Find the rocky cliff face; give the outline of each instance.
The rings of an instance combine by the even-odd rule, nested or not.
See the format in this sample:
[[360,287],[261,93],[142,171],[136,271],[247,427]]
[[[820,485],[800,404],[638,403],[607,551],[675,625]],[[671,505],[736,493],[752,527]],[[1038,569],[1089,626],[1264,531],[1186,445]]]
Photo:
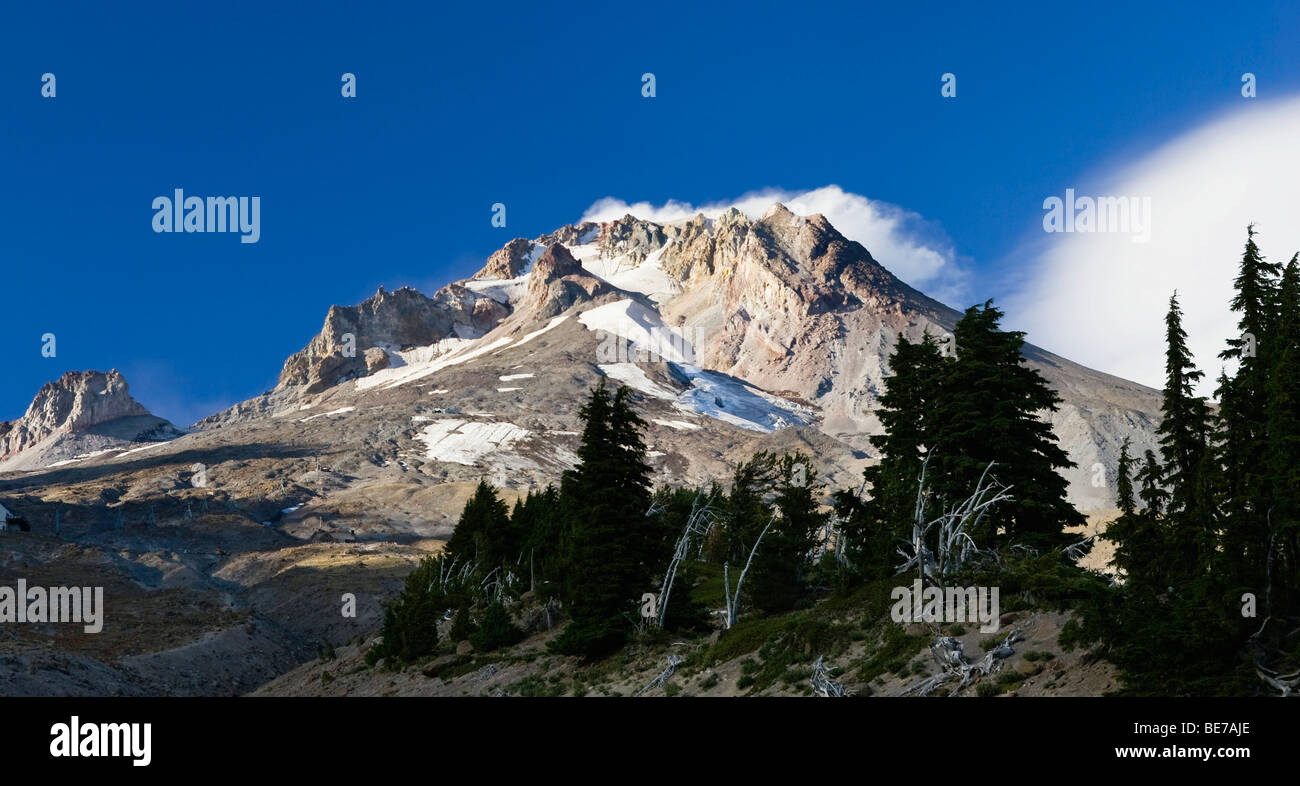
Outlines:
[[42,387],[21,419],[0,424],[0,470],[33,468],[78,455],[79,451],[90,451],[140,441],[153,441],[171,438],[180,434],[168,421],[156,417],[131,397],[127,381],[117,370],[104,373],[96,371],[70,372]]
[[459,284],[450,284],[430,298],[408,287],[387,293],[382,287],[374,296],[355,307],[333,306],[328,312],[321,332],[305,348],[287,359],[279,378],[278,389],[295,388],[303,394],[313,394],[344,381],[366,375],[389,365],[392,352],[407,348],[430,345],[447,338],[475,339],[497,324],[509,312],[500,303],[472,292]]

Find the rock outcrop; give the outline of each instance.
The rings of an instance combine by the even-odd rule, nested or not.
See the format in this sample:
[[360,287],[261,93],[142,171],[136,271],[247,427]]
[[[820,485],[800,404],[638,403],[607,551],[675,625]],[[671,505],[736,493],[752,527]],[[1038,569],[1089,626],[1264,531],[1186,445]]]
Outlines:
[[144,442],[172,439],[181,433],[167,421],[154,415],[130,396],[128,383],[117,370],[104,373],[96,371],[69,372],[42,387],[21,419],[0,424],[0,470],[36,468],[89,453]]
[[328,313],[322,330],[305,348],[288,359],[280,374],[277,389],[295,388],[301,394],[310,395],[347,380],[364,376],[390,364],[369,350],[376,349],[390,353],[406,348],[430,345],[446,338],[476,338],[497,325],[509,312],[508,308],[490,298],[479,295],[458,284],[450,284],[430,298],[409,287],[387,292],[381,287],[376,294],[357,306],[332,306]]

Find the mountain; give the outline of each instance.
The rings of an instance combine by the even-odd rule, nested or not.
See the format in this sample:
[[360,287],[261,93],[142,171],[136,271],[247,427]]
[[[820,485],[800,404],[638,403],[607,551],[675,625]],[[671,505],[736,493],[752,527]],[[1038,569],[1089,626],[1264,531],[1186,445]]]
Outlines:
[[170,440],[181,433],[167,421],[153,415],[130,396],[127,381],[117,370],[106,373],[91,371],[66,373],[56,381],[43,385],[22,417],[12,422],[0,422],[0,471],[7,471],[42,468],[118,449],[129,449],[143,443]]
[[[808,453],[830,489],[857,487],[873,455],[867,436],[880,426],[874,413],[897,335],[950,334],[960,314],[898,280],[860,244],[846,239],[821,215],[799,216],[776,204],[756,220],[736,210],[664,224],[633,218],[567,226],[533,239],[514,239],[492,254],[478,273],[427,296],[412,289],[380,290],[359,305],[330,307],[319,334],[286,359],[275,388],[179,431],[132,400],[120,374],[71,373],[43,389],[22,419],[0,426],[0,500],[33,529],[9,538],[0,554],[0,573],[53,584],[105,586],[111,605],[134,612],[114,616],[113,635],[62,639],[29,625],[0,642],[0,694],[184,694],[245,693],[315,656],[321,642],[368,641],[411,566],[445,542],[480,478],[498,485],[506,501],[556,481],[577,460],[583,403],[600,377],[633,387],[656,484],[702,484],[724,478],[758,450]],[[1052,425],[1078,467],[1067,471],[1071,497],[1083,510],[1110,508],[1117,446],[1128,435],[1139,453],[1153,444],[1160,394],[1029,346],[1025,361],[1041,371],[1065,400]],[[339,615],[342,593],[356,597],[356,617]]]
[[[545,402],[555,385],[576,396],[572,378],[591,382],[599,373],[639,389],[663,422],[690,415],[662,436],[684,480],[702,477],[707,458],[693,454],[682,434],[696,428],[716,431],[722,423],[765,434],[787,426],[809,426],[827,437],[847,464],[873,458],[868,437],[881,429],[875,410],[888,370],[888,360],[900,332],[917,341],[926,331],[949,340],[960,313],[899,281],[859,243],[846,239],[822,215],[799,216],[777,203],[755,221],[733,208],[713,219],[702,216],[663,225],[629,216],[602,224],[571,225],[532,240],[515,238],[493,254],[475,277],[443,287],[430,299],[410,289],[378,294],[356,307],[332,307],[320,334],[286,362],[275,391],[199,424],[206,427],[289,411],[330,390],[330,400],[385,402],[407,386],[461,377],[471,369],[510,385],[435,386],[439,402],[473,403],[473,411],[505,417],[521,408],[546,417],[566,410]],[[1057,413],[1045,413],[1076,467],[1066,472],[1071,500],[1084,511],[1113,507],[1111,482],[1121,440],[1130,436],[1137,452],[1152,447],[1161,398],[1153,389],[1084,367],[1029,344],[1025,360],[1042,373],[1064,400]],[[533,338],[550,332],[566,348],[561,358]],[[451,443],[483,428],[473,419],[450,432]],[[356,341],[350,356],[344,351],[343,334]],[[524,447],[529,440],[520,437],[507,448]],[[508,373],[527,364],[528,375]]]

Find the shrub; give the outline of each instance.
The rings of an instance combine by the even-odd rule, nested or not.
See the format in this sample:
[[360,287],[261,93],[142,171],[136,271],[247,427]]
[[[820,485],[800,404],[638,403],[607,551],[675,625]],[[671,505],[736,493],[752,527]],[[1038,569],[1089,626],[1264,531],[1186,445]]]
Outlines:
[[488,605],[484,612],[477,630],[470,635],[469,639],[476,651],[487,652],[517,643],[524,637],[523,633],[512,621],[501,602],[497,601]]

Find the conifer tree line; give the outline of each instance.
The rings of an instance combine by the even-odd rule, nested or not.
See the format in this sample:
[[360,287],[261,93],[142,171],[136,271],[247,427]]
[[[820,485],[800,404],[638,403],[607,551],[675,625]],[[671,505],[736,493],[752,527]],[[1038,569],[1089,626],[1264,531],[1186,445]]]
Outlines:
[[1116,546],[1113,563],[1123,583],[1088,605],[1084,624],[1073,632],[1080,641],[1099,642],[1101,650],[1122,669],[1127,692],[1156,695],[1228,695],[1267,692],[1268,678],[1300,667],[1300,497],[1300,275],[1294,254],[1286,265],[1267,261],[1258,248],[1254,226],[1249,227],[1229,306],[1238,317],[1238,333],[1217,357],[1234,368],[1220,372],[1214,392],[1217,407],[1195,392],[1204,375],[1189,349],[1177,292],[1171,296],[1165,320],[1166,358],[1159,450],[1132,456],[1126,442],[1116,471],[1119,515],[1106,532]]
[[[958,353],[945,355],[934,336],[913,344],[900,335],[880,413],[887,433],[874,439],[882,462],[866,471],[861,488],[827,492],[809,455],[760,452],[736,466],[729,483],[716,481],[704,487],[654,488],[642,434],[645,424],[635,412],[630,389],[609,390],[602,380],[580,412],[584,424],[578,464],[554,486],[527,494],[509,509],[490,485],[480,481],[443,553],[422,565],[385,618],[384,644],[374,654],[412,660],[437,646],[437,621],[451,619],[452,638],[463,638],[525,594],[535,601],[558,600],[568,623],[550,645],[559,652],[596,657],[614,651],[645,625],[639,599],[663,590],[667,565],[674,564],[667,626],[678,631],[707,630],[717,623],[719,601],[700,598],[693,588],[722,578],[728,607],[734,595],[741,615],[781,614],[806,606],[827,592],[849,592],[865,583],[895,576],[899,545],[908,541],[921,463],[928,457],[932,481],[924,493],[936,503],[965,498],[994,460],[999,481],[1023,488],[977,537],[990,549],[1014,543],[1051,552],[1067,540],[1062,528],[1083,520],[1064,500],[1065,482],[1055,471],[1070,464],[1040,414],[1058,402],[1054,392],[1022,360],[1023,334],[999,329],[1001,312],[987,303],[969,309],[955,329]],[[688,545],[681,538],[703,505],[709,524],[704,535]],[[420,614],[425,626],[414,650],[401,650],[402,632]],[[493,642],[517,639],[518,630],[493,635]],[[418,591],[430,596],[423,602],[410,600]],[[673,559],[685,547],[686,559]]]
[[[558,653],[600,658],[619,649],[650,625],[640,601],[648,592],[672,607],[657,618],[675,632],[706,631],[731,621],[734,600],[741,616],[779,615],[806,608],[829,595],[858,598],[860,589],[897,584],[906,546],[912,548],[919,501],[928,512],[958,506],[990,475],[1007,495],[967,533],[984,558],[961,577],[1076,613],[1060,637],[1063,646],[1089,645],[1120,668],[1123,693],[1167,695],[1266,693],[1261,677],[1300,667],[1300,575],[1300,401],[1300,273],[1295,256],[1285,267],[1262,258],[1250,227],[1231,304],[1241,331],[1219,357],[1233,368],[1219,376],[1216,407],[1195,391],[1203,376],[1190,353],[1176,292],[1165,317],[1166,375],[1158,448],[1136,455],[1126,439],[1114,474],[1119,516],[1105,531],[1115,545],[1112,578],[1074,565],[1087,546],[1066,531],[1086,520],[1067,500],[1064,473],[1073,467],[1044,417],[1061,401],[1038,372],[1023,362],[1024,333],[1001,329],[1002,312],[989,301],[967,309],[950,336],[898,337],[878,411],[884,432],[869,439],[880,460],[865,470],[860,487],[828,491],[809,456],[760,452],[736,466],[730,479],[696,487],[655,487],[632,390],[598,384],[580,413],[584,424],[577,464],[554,486],[532,491],[509,507],[489,483],[480,481],[443,553],[422,562],[386,610],[382,642],[370,655],[400,662],[424,657],[438,648],[438,622],[449,623],[448,637],[490,651],[524,637],[516,621],[525,602],[559,607],[562,627],[548,644]],[[1258,607],[1255,616],[1242,615],[1247,596]]]

